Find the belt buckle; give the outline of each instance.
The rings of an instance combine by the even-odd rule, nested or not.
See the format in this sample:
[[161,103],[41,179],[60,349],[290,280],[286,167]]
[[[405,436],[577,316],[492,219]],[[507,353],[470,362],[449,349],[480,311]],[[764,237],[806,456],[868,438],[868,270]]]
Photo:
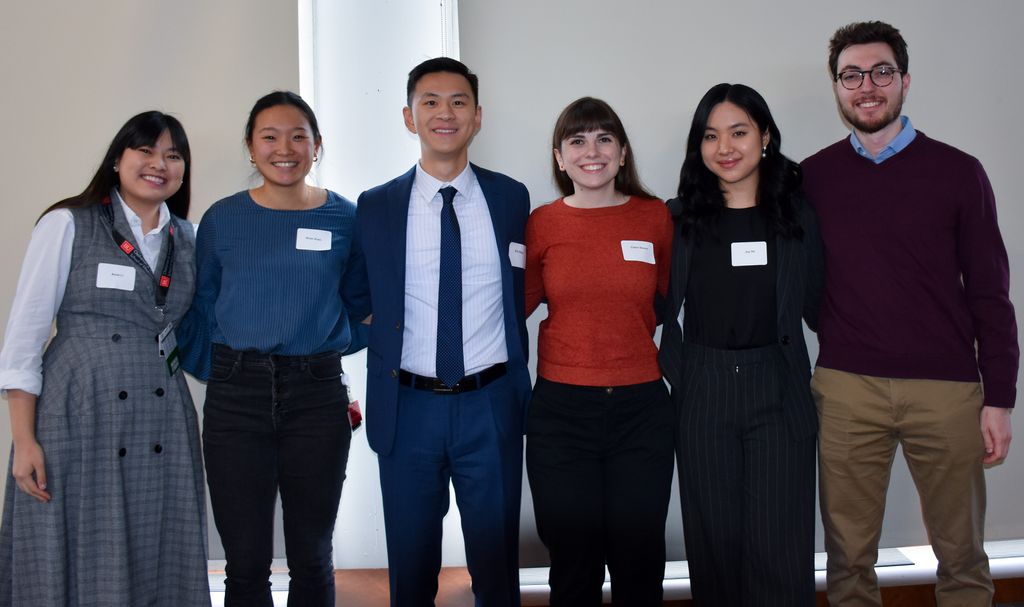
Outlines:
[[450,387],[440,382],[438,383],[441,385],[437,385],[431,389],[435,393],[444,394],[455,393],[458,385]]

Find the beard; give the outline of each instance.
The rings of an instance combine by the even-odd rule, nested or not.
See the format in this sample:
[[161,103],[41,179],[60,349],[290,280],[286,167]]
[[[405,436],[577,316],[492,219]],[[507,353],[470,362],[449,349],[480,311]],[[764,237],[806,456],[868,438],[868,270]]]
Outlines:
[[899,97],[895,104],[891,106],[889,111],[870,120],[860,119],[856,113],[855,108],[845,105],[840,104],[839,108],[842,115],[847,122],[857,131],[867,134],[872,134],[882,130],[900,118],[904,99],[904,94],[901,90]]

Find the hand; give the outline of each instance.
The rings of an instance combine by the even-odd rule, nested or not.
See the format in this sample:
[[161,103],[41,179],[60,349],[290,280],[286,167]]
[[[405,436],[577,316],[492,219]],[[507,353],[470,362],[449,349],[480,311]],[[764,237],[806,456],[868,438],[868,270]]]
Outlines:
[[981,462],[986,465],[995,465],[1000,463],[1006,458],[1012,438],[1012,432],[1010,416],[1010,409],[1006,408],[990,406],[983,406],[981,413],[981,430],[985,448],[985,455]]
[[41,502],[45,503],[51,501],[51,495],[46,490],[47,486],[43,451],[39,443],[34,441],[15,445],[12,468],[12,474],[19,488],[24,492]]

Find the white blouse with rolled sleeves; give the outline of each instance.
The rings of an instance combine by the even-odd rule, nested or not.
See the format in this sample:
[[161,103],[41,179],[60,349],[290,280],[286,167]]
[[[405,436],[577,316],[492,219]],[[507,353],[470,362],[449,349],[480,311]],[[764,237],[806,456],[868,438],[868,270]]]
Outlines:
[[[0,353],[0,389],[5,397],[7,389],[19,389],[38,396],[42,386],[42,358],[44,347],[51,335],[53,322],[62,301],[70,269],[75,230],[72,214],[66,209],[58,209],[43,216],[33,230],[23,263],[8,321],[3,347]],[[162,246],[162,230],[171,218],[167,204],[161,204],[157,227],[144,234],[141,220],[114,191],[132,231],[133,237],[150,268],[154,267]]]

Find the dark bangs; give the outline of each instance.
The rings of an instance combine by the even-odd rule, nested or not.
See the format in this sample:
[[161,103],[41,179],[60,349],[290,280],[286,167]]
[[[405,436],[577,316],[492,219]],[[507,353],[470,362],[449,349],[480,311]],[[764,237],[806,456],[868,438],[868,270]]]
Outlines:
[[553,134],[552,148],[556,149],[560,147],[562,141],[568,137],[576,134],[595,131],[605,131],[614,134],[620,143],[624,143],[624,129],[612,110],[605,102],[592,98],[582,98],[567,107],[558,118]]
[[188,140],[183,127],[177,119],[167,114],[155,110],[137,115],[127,122],[112,142],[103,163],[111,166],[121,156],[125,149],[137,149],[148,146],[153,146],[164,130],[168,131],[174,147],[182,157],[185,163],[182,186],[166,202],[170,211],[182,219],[187,218],[190,204],[190,183],[191,155]]

